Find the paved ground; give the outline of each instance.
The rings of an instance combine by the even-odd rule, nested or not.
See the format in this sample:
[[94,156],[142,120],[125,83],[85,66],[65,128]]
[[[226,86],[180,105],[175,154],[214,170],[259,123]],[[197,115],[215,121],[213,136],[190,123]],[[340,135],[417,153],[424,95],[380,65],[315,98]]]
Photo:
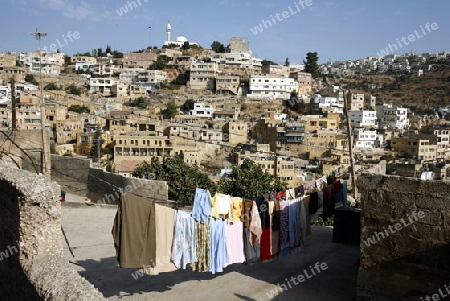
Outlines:
[[[180,270],[153,276],[145,276],[135,280],[132,276],[136,269],[120,269],[116,260],[111,232],[116,207],[100,208],[85,205],[83,199],[69,194],[62,208],[63,226],[76,258],[82,266],[72,265],[76,270],[102,292],[104,296],[110,300],[218,300],[304,300],[308,301],[321,300],[351,301],[355,299],[355,295],[357,268],[355,263],[359,257],[359,247],[332,243],[332,229],[327,227],[312,227],[313,234],[307,238],[305,249],[280,260],[252,265],[237,264],[227,267],[224,272],[213,275],[209,273],[199,273],[188,270]],[[328,268],[302,283],[290,279],[303,274],[305,269],[310,276],[310,265],[317,263],[327,263]],[[285,284],[289,289],[270,298],[269,296],[278,284]],[[72,259],[66,244],[64,254],[67,259]]]

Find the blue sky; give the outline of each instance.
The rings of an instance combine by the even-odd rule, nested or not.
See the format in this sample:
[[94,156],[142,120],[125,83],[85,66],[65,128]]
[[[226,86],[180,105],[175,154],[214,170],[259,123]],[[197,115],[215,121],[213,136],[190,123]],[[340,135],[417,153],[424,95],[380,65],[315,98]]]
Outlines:
[[[166,37],[165,28],[169,20],[172,26],[172,38],[182,35],[206,48],[216,39],[226,45],[231,37],[247,38],[254,55],[283,64],[287,56],[291,63],[300,63],[309,51],[317,51],[321,62],[332,60],[357,59],[375,55],[382,49],[417,30],[422,37],[394,52],[400,54],[411,50],[417,53],[450,51],[450,19],[447,15],[450,10],[450,0],[381,0],[375,1],[359,0],[315,0],[301,5],[298,0],[261,1],[237,0],[196,0],[184,1],[166,0],[162,1],[150,0],[1,0],[1,11],[0,26],[2,33],[0,40],[0,51],[30,52],[38,49],[38,43],[29,34],[37,28],[49,34],[41,43],[48,46],[59,41],[61,51],[70,55],[109,45],[113,48],[123,52],[145,48],[151,43],[161,47]],[[437,23],[438,28],[423,34],[420,26],[425,27],[426,22]],[[78,39],[64,40],[69,31],[79,33]],[[122,7],[129,11],[120,15],[116,12]],[[261,25],[263,30],[255,35],[255,27]],[[260,23],[266,19],[266,28]]]

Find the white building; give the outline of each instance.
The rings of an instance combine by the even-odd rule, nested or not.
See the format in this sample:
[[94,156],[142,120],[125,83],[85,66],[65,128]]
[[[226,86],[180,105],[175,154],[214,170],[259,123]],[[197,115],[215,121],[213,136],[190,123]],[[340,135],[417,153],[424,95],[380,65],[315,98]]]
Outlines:
[[324,111],[338,113],[342,114],[343,112],[343,108],[344,106],[342,101],[335,97],[324,97],[317,93],[314,97],[314,103],[316,107],[316,109],[321,109]]
[[377,106],[377,116],[379,120],[379,127],[383,129],[384,128],[391,128],[395,129],[404,130],[408,126],[409,122],[407,115],[407,110],[409,109],[385,104],[381,106]]
[[216,62],[218,65],[225,66],[232,68],[242,69],[257,70],[261,70],[262,66],[262,59],[257,58],[253,56],[251,52],[247,53],[216,53],[211,56],[211,61]]
[[11,91],[9,86],[0,86],[0,103],[4,103],[11,100]]
[[166,29],[166,40],[164,43],[165,46],[174,45],[178,46],[179,47],[183,46],[185,42],[188,42],[190,46],[191,45],[197,45],[197,43],[188,41],[188,40],[186,37],[182,36],[178,36],[175,41],[172,41],[171,39],[171,35],[172,29],[170,23],[168,23]]
[[254,98],[271,99],[289,99],[291,92],[298,92],[298,82],[291,78],[286,77],[274,76],[250,76],[250,89],[251,93],[246,96],[249,97]]
[[377,132],[376,130],[362,129],[355,129],[354,132],[355,143],[354,147],[367,148],[371,148],[375,147],[375,143],[377,139]]
[[22,63],[24,67],[28,68],[30,72],[34,72],[38,73],[41,69],[43,74],[52,75],[59,75],[62,67],[65,62],[65,53],[48,53],[44,51],[37,51],[34,53],[23,53],[19,54],[18,60]]
[[212,118],[214,112],[214,108],[210,105],[206,105],[202,103],[194,103],[194,109],[192,110],[190,110],[190,115],[201,117]]
[[114,78],[90,78],[89,87],[90,85],[90,93],[98,93],[104,95],[111,95],[112,93],[112,87],[117,84]]
[[348,112],[352,128],[353,127],[359,128],[362,127],[375,127],[377,122],[377,115],[376,111],[358,110],[352,110]]

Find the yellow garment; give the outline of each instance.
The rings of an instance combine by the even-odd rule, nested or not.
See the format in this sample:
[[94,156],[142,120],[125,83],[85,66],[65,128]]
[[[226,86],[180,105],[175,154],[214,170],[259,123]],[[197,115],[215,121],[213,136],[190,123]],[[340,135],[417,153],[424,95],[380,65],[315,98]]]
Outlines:
[[275,205],[275,201],[269,201],[268,204],[269,202],[269,207],[268,209],[269,215],[273,215]]
[[240,197],[232,197],[231,200],[231,213],[229,218],[231,222],[236,223],[240,221],[243,210],[243,199]]

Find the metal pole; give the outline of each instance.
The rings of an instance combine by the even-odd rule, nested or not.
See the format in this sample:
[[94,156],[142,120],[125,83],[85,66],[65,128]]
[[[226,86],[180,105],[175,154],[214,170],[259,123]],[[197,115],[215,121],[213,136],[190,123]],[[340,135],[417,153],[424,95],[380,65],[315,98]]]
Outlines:
[[11,96],[12,104],[11,102],[12,108],[12,131],[16,130],[17,128],[17,121],[16,98],[16,93],[15,84],[15,80],[14,76],[11,80]]
[[150,49],[152,49],[151,40],[151,31],[152,27],[151,26],[147,27],[149,28],[149,45]]
[[352,187],[353,196],[356,201],[357,190],[356,192],[355,175],[354,159],[353,154],[352,137],[351,124],[350,119],[348,113],[347,94],[347,90],[343,90],[344,96],[344,108],[345,114],[347,121],[347,132],[349,151],[351,169]]
[[34,34],[35,38],[39,41],[39,53],[40,57],[39,68],[40,84],[39,82],[40,88],[40,96],[41,118],[41,130],[42,142],[41,165],[41,173],[45,176],[49,178],[50,176],[50,170],[49,166],[50,166],[47,142],[47,138],[45,126],[45,121],[46,117],[45,110],[45,101],[43,96],[42,69],[42,58],[41,41],[42,37],[49,35],[46,33],[36,31]]

